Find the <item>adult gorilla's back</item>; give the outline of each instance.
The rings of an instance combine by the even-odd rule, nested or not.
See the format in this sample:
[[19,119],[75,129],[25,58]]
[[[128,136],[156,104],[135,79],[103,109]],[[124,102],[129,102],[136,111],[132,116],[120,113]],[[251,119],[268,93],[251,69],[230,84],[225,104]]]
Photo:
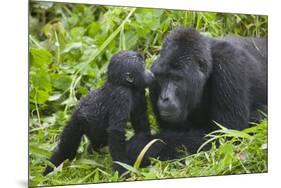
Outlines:
[[157,157],[161,160],[171,159],[180,157],[177,147],[183,145],[189,153],[194,153],[202,143],[204,135],[217,128],[214,121],[228,128],[240,130],[248,127],[250,121],[258,122],[262,117],[259,109],[267,114],[267,39],[251,38],[246,38],[234,36],[228,36],[223,38],[217,39],[210,38],[202,35],[193,29],[189,28],[177,28],[169,32],[165,39],[159,57],[153,64],[151,69],[156,78],[156,82],[150,89],[150,96],[152,103],[154,112],[161,132],[151,137],[141,134],[134,136],[128,143],[127,152],[131,154],[131,160],[134,161],[141,150],[152,138],[161,138],[166,144],[161,143],[153,144],[146,155],[144,160],[143,165],[149,164],[148,157]]

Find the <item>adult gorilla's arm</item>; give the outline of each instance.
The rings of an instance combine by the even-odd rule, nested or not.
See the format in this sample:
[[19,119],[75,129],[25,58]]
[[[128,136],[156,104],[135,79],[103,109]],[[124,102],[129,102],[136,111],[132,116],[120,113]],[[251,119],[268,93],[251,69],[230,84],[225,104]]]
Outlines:
[[[201,130],[185,131],[180,132],[174,131],[165,130],[155,135],[148,135],[144,133],[140,133],[135,135],[129,140],[127,142],[127,155],[131,164],[134,164],[138,156],[142,150],[151,140],[156,139],[160,139],[160,141],[155,142],[148,150],[144,156],[141,165],[142,167],[146,166],[150,164],[149,158],[157,158],[160,160],[168,160],[177,159],[183,157],[185,153],[182,151],[186,151],[191,154],[196,153],[197,150],[203,142],[204,136],[204,131]],[[208,145],[202,149],[209,149],[211,145]]]
[[211,98],[211,121],[215,121],[219,123],[228,128],[239,130],[246,128],[248,126],[249,116],[249,100],[248,96],[250,85],[248,78],[248,74],[247,70],[249,70],[249,62],[255,61],[251,57],[238,48],[236,48],[229,43],[222,41],[216,41],[212,46],[213,70],[211,76],[211,85],[212,89]]

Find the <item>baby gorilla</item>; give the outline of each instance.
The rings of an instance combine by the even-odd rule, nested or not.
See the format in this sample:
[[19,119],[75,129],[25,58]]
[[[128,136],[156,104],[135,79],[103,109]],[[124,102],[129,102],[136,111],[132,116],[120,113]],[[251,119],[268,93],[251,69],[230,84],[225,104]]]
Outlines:
[[[130,163],[126,154],[125,131],[125,127],[130,119],[135,133],[151,134],[146,111],[145,88],[154,80],[154,76],[149,70],[144,68],[144,58],[138,53],[131,51],[123,51],[113,56],[108,66],[107,81],[102,88],[91,92],[86,97],[82,99],[62,133],[58,145],[51,156],[50,161],[57,167],[66,159],[72,160],[75,156],[82,137],[84,134],[90,139],[90,148],[97,150],[102,147],[108,145],[113,160],[125,163]],[[113,168],[119,172],[119,174],[123,173],[125,169],[117,164],[113,164]],[[43,174],[46,175],[52,171],[52,167],[47,166]]]

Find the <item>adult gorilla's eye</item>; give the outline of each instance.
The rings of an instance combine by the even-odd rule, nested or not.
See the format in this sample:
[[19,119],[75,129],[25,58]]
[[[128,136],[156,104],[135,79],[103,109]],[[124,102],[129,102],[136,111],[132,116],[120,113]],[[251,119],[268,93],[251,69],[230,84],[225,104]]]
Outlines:
[[177,61],[173,62],[173,65],[172,63],[173,68],[178,69],[183,68],[183,67],[186,63],[182,60],[175,60]]
[[178,61],[174,61],[176,62],[172,62],[171,64],[173,68],[179,68],[181,65],[182,64]]

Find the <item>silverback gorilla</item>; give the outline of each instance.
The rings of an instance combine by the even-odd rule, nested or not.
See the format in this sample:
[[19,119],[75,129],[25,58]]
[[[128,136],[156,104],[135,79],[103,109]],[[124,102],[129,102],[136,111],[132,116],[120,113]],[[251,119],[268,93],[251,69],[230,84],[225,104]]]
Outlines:
[[[198,32],[191,28],[184,28],[180,27],[169,32],[165,39],[159,56],[153,64],[151,69],[155,76],[156,81],[150,89],[150,95],[154,111],[160,130],[159,134],[152,136],[147,136],[140,134],[133,137],[128,143],[127,152],[137,155],[149,140],[153,138],[161,138],[166,144],[157,143],[150,148],[146,157],[158,157],[163,160],[179,157],[175,147],[183,145],[190,153],[194,153],[202,143],[204,134],[218,128],[214,122],[219,123],[228,128],[232,129],[241,130],[248,127],[250,122],[257,122],[263,118],[259,110],[267,113],[267,38],[247,38],[235,36],[229,36],[218,39],[210,38],[202,35]],[[133,161],[137,156],[130,155]],[[143,164],[148,164],[147,158]]]
[[[113,56],[108,67],[107,77],[107,81],[103,87],[97,90],[90,92],[89,95],[82,99],[62,133],[58,145],[50,159],[51,162],[56,166],[60,165],[66,159],[72,160],[74,158],[82,137],[85,134],[89,139],[91,143],[89,148],[96,150],[108,144],[111,155],[114,160],[125,163],[129,162],[126,154],[125,129],[128,121],[131,120],[132,125],[136,133],[144,132],[144,135],[150,135],[150,130],[146,110],[145,87],[149,85],[154,79],[153,74],[148,70],[144,68],[144,58],[139,54],[132,51],[123,51]],[[125,171],[125,169],[117,164],[114,164],[113,168],[121,173]],[[52,171],[52,167],[47,166],[43,174],[45,175]]]

